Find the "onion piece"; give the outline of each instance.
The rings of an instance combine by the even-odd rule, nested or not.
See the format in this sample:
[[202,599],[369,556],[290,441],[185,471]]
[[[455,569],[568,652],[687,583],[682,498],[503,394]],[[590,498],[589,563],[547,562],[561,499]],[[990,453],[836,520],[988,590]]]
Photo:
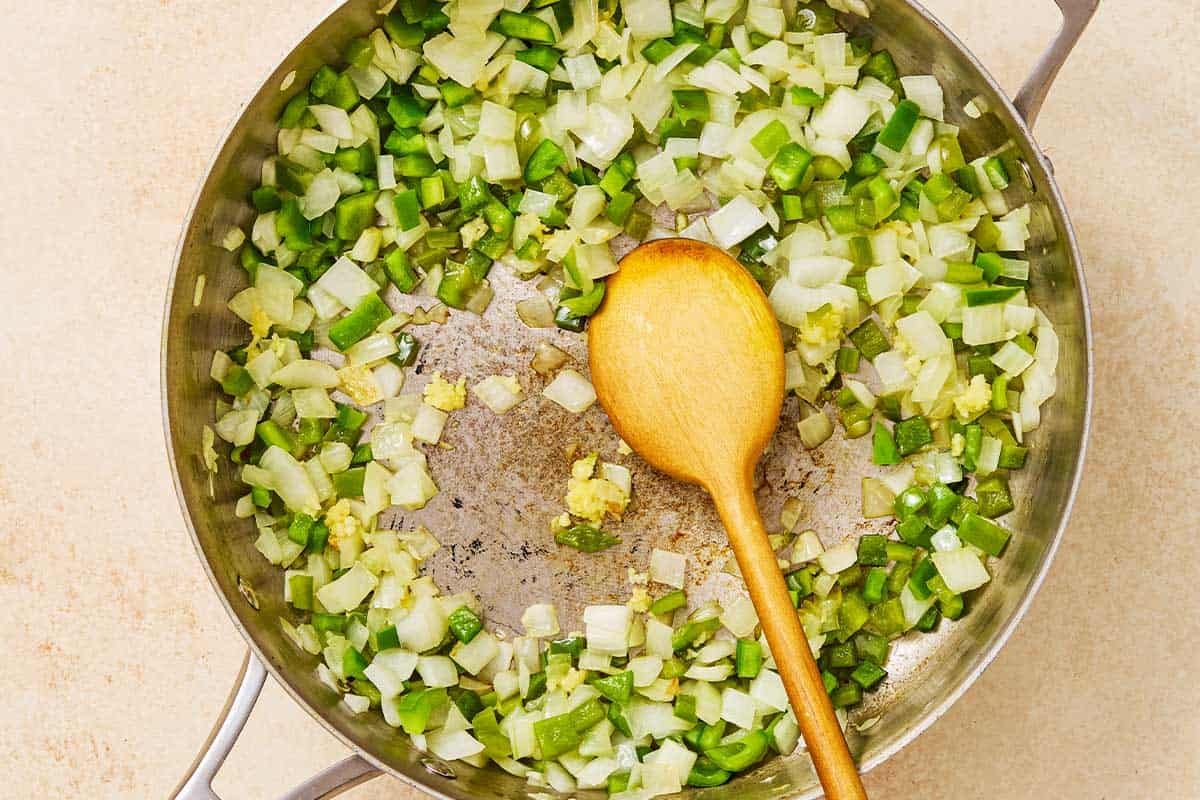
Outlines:
[[596,393],[591,383],[583,375],[572,369],[564,369],[558,373],[552,382],[543,389],[543,396],[573,413],[581,413],[589,408],[596,400]]

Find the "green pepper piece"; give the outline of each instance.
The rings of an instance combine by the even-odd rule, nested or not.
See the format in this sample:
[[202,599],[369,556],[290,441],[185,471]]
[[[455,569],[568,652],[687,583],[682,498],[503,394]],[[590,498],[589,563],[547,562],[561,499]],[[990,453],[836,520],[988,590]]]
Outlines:
[[330,476],[336,493],[340,497],[349,498],[362,497],[363,489],[365,478],[365,467],[354,467]]
[[979,548],[989,555],[997,557],[1001,555],[1011,535],[1006,529],[986,518],[975,513],[966,513],[963,518],[958,528],[957,534],[962,541]]
[[768,173],[781,191],[789,191],[800,186],[813,160],[812,154],[799,144],[792,142],[787,142],[778,148]]
[[397,713],[403,730],[410,735],[424,733],[433,711],[448,701],[448,695],[445,689],[438,687],[418,690],[401,696],[397,704]]
[[681,694],[676,697],[674,704],[673,711],[674,716],[678,718],[695,724],[698,720],[696,714],[696,699],[695,695]]
[[1003,161],[998,156],[993,156],[986,159],[982,168],[994,190],[1001,191],[1009,187],[1010,179],[1007,169]]
[[749,141],[764,159],[772,159],[780,149],[790,142],[790,135],[786,126],[777,118],[762,127]]
[[495,708],[485,708],[470,718],[472,724],[473,734],[478,741],[484,745],[486,754],[492,758],[505,758],[510,757],[512,753],[511,744],[508,738],[502,731],[497,720]]
[[898,83],[898,72],[894,62],[889,52],[885,50],[881,50],[872,54],[862,68],[862,75],[873,77],[890,86]]
[[359,651],[353,647],[349,647],[343,652],[342,667],[343,674],[348,678],[354,678],[362,680],[366,680],[364,670],[367,666],[367,661]]
[[311,575],[301,574],[295,574],[288,577],[288,585],[290,604],[298,610],[313,610],[313,579]]
[[560,299],[559,307],[566,309],[573,317],[586,317],[594,314],[602,302],[605,292],[605,286],[603,282],[596,282],[589,291],[575,297]]
[[755,765],[765,756],[769,746],[769,739],[763,730],[752,730],[735,741],[706,750],[704,755],[720,769],[734,773],[743,771]]
[[448,620],[449,629],[460,642],[469,644],[482,628],[482,621],[467,606],[461,606],[449,615]]
[[322,522],[318,521],[312,527],[309,533],[308,541],[306,551],[310,553],[322,553],[326,546],[328,539],[329,532],[327,526]]
[[405,251],[395,248],[384,259],[384,268],[390,282],[402,292],[409,293],[417,286],[422,277],[413,266],[410,259]]
[[360,96],[349,74],[343,73],[338,76],[329,92],[324,99],[329,104],[348,111],[360,102]]
[[672,640],[672,648],[676,652],[686,649],[703,636],[713,632],[720,627],[720,619],[715,617],[707,620],[688,622],[673,633]]
[[732,775],[730,771],[723,770],[707,757],[701,756],[694,763],[687,778],[686,785],[699,788],[720,786],[728,782]]
[[1003,469],[1020,469],[1024,466],[1028,452],[1027,448],[1016,445],[1007,445],[1002,445],[998,466]]
[[694,120],[701,122],[707,122],[710,118],[711,111],[707,94],[703,90],[695,89],[678,89],[672,91],[672,103],[676,117],[681,123],[686,124]]
[[883,423],[875,422],[873,437],[873,463],[880,465],[894,465],[901,463],[901,458],[891,431]]
[[739,639],[736,644],[735,655],[735,668],[737,677],[751,679],[756,678],[762,668],[764,659],[761,646],[758,641],[750,639]]
[[920,107],[914,102],[910,100],[903,100],[898,105],[880,133],[877,140],[881,144],[893,151],[899,152],[904,148],[913,130],[920,115]]
[[372,191],[357,194],[339,200],[335,206],[335,223],[334,232],[336,237],[344,241],[355,241],[365,229],[373,224],[378,214],[374,207],[379,193]]
[[470,87],[466,87],[459,84],[452,80],[448,80],[439,84],[438,88],[443,100],[448,108],[457,108],[471,101],[476,95],[475,90]]
[[330,341],[340,350],[344,351],[373,332],[380,324],[392,315],[391,309],[375,294],[370,294],[353,310],[330,326],[328,333]]
[[555,542],[571,547],[586,553],[595,553],[620,543],[621,540],[617,537],[602,531],[590,525],[580,523],[555,533]]
[[541,19],[531,14],[519,13],[507,10],[501,10],[497,19],[493,22],[491,29],[506,36],[542,44],[554,44],[556,40],[551,26]]
[[649,610],[651,614],[659,615],[669,613],[686,605],[686,593],[681,589],[675,590],[655,600],[651,605]]
[[526,183],[532,184],[548,178],[567,162],[565,154],[560,145],[549,139],[543,139],[529,157],[524,167],[523,174]]
[[933,592],[928,585],[929,580],[937,575],[937,570],[931,559],[926,557],[915,565],[910,575],[907,585],[914,596],[919,600],[926,600]]
[[927,499],[925,492],[916,486],[911,486],[897,495],[894,501],[894,513],[897,518],[902,521],[908,520],[915,515],[926,505]]
[[378,631],[373,634],[374,647],[377,652],[401,647],[397,631],[394,625],[391,625]]
[[887,546],[888,540],[886,536],[874,534],[867,534],[860,537],[858,544],[858,562],[865,566],[884,566],[888,563]]
[[879,326],[872,319],[868,319],[848,334],[848,336],[860,353],[869,360],[872,361],[879,355],[890,350],[891,346]]
[[390,356],[390,360],[398,366],[403,367],[412,366],[415,362],[420,346],[419,341],[410,333],[406,332],[402,332],[396,335],[396,341],[398,349],[396,353]]
[[870,568],[863,583],[862,594],[864,600],[871,605],[881,602],[885,594],[888,574],[886,568],[882,566]]
[[929,525],[935,528],[940,528],[948,522],[961,501],[960,496],[941,483],[934,483],[927,492]]
[[887,677],[887,673],[883,668],[876,664],[869,661],[863,661],[851,674],[850,678],[864,690],[870,690]]
[[438,299],[451,308],[464,309],[479,284],[465,265],[452,261],[446,261],[442,279],[438,286],[437,293]]
[[633,690],[633,671],[625,671],[616,674],[597,679],[590,684],[602,695],[615,703],[622,704],[626,703],[630,700]]
[[839,627],[836,637],[839,642],[845,642],[857,632],[869,619],[870,611],[865,600],[859,592],[855,591],[843,593],[843,601],[839,613]]
[[257,438],[267,447],[275,446],[289,453],[296,451],[297,445],[295,438],[290,430],[286,430],[273,421],[268,419],[257,424],[256,429]]
[[903,456],[911,454],[932,443],[933,437],[928,422],[924,416],[919,415],[903,420],[896,424],[894,433],[899,453]]
[[562,52],[554,48],[537,45],[520,51],[515,54],[516,59],[547,73],[551,73],[561,60]]
[[978,484],[976,488],[976,495],[979,506],[979,515],[993,519],[1006,514],[1015,507],[1007,481],[999,476],[992,476]]
[[316,122],[308,108],[311,100],[307,93],[301,92],[291,99],[286,105],[278,121],[279,128],[288,129],[307,126],[310,120]]
[[230,366],[221,382],[222,389],[228,394],[239,397],[249,392],[255,386],[254,379],[244,367],[235,364]]
[[307,546],[312,528],[315,522],[315,518],[303,513],[299,513],[293,519],[288,529],[288,537],[292,541],[303,546]]

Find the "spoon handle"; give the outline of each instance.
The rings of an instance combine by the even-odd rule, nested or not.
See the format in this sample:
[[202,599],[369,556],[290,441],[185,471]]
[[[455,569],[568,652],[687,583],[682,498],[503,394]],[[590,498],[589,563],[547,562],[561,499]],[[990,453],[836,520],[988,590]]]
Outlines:
[[867,796],[848,748],[788,591],[767,536],[748,476],[713,489],[712,494],[751,597],[821,783],[829,800],[865,800]]

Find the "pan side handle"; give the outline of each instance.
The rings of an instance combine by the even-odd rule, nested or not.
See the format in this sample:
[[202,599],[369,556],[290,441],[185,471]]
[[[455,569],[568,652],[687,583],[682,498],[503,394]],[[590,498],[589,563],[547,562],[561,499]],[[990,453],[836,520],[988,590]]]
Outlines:
[[1039,59],[1036,65],[1019,90],[1013,102],[1017,110],[1030,127],[1034,125],[1049,90],[1058,73],[1097,10],[1100,0],[1055,0],[1063,16],[1062,25],[1054,40]]
[[[170,796],[174,800],[221,800],[210,785],[238,738],[246,723],[263,687],[267,673],[263,665],[252,653],[248,652],[243,663],[236,685],[203,747],[184,778]],[[282,796],[279,800],[315,800],[333,796],[378,774],[379,770],[358,755],[352,755],[333,765]]]

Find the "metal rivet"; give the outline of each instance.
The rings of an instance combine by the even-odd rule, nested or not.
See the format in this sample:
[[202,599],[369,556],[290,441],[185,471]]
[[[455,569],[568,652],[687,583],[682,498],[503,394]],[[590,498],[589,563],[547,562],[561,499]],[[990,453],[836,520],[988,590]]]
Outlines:
[[[1026,187],[1027,185],[1031,189],[1036,189],[1031,168],[1028,162],[1024,158],[1020,158],[1018,161],[1024,175]],[[1051,172],[1053,171],[1051,166]]]
[[260,604],[255,590],[239,575],[237,579],[237,588],[239,593],[254,610],[260,610]]

